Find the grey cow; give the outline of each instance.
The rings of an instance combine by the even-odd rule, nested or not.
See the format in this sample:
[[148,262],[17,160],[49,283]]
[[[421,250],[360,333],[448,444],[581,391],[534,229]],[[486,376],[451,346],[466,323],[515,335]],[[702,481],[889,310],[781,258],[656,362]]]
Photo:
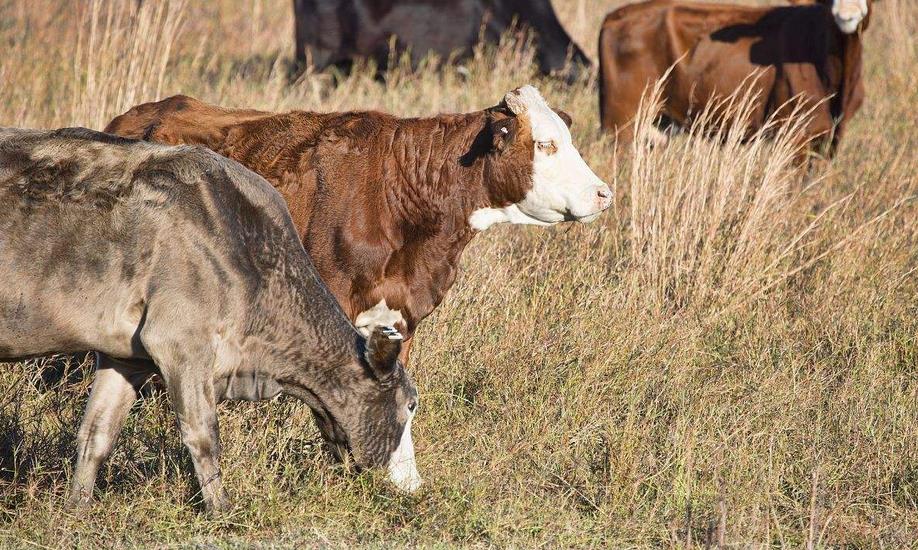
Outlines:
[[299,240],[281,196],[265,180],[237,163],[199,147],[169,147],[123,139],[84,129],[65,129],[49,132],[0,128],[0,360],[15,360],[57,352],[97,351],[97,374],[77,438],[77,459],[70,497],[72,503],[89,503],[99,466],[109,454],[141,385],[156,372],[162,376],[185,444],[191,455],[206,507],[216,511],[229,505],[219,467],[220,448],[216,404],[223,399],[267,399],[284,392],[304,400],[311,407],[321,432],[336,456],[349,451],[358,465],[388,467],[390,477],[401,489],[414,490],[419,485],[410,430],[417,403],[417,390],[397,358],[402,343],[392,329],[377,328],[367,340],[358,334],[319,278]]

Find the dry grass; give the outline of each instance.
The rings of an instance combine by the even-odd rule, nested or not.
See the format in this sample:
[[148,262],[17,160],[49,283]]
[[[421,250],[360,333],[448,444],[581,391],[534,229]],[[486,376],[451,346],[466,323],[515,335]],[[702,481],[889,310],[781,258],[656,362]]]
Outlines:
[[[413,368],[423,399],[414,435],[427,488],[414,497],[395,494],[376,475],[350,476],[324,458],[306,406],[289,401],[228,404],[221,408],[227,482],[239,506],[225,518],[211,519],[199,514],[190,463],[180,444],[165,397],[153,395],[138,405],[111,460],[103,468],[98,505],[87,515],[65,508],[62,497],[71,468],[74,435],[91,377],[87,365],[58,360],[5,365],[0,388],[0,546],[249,546],[659,546],[722,543],[738,546],[918,546],[918,271],[918,136],[914,110],[918,102],[918,11],[910,0],[881,1],[867,38],[865,79],[869,95],[835,161],[802,173],[793,167],[792,134],[744,143],[728,128],[722,141],[682,135],[665,149],[639,144],[620,159],[597,129],[595,81],[568,86],[533,76],[530,51],[514,42],[479,51],[465,76],[453,69],[395,70],[383,85],[361,70],[333,88],[327,75],[308,75],[292,87],[285,80],[291,21],[287,0],[147,1],[139,14],[129,1],[17,0],[0,4],[0,124],[37,127],[96,126],[133,103],[179,92],[222,104],[272,109],[373,107],[406,115],[485,108],[520,83],[532,82],[575,119],[575,141],[600,176],[617,184],[616,209],[594,225],[548,228],[499,227],[476,239],[464,257],[462,277],[440,309],[423,325],[414,349]],[[621,1],[556,1],[561,17],[589,53],[603,14]]]

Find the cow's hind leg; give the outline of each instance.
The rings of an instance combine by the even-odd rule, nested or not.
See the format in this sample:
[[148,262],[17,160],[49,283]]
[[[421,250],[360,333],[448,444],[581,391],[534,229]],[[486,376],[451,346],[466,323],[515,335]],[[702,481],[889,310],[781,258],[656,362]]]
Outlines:
[[97,352],[97,369],[90,396],[77,437],[77,458],[68,501],[74,505],[87,505],[91,500],[98,470],[102,462],[109,456],[123,425],[124,421],[142,386],[153,373],[151,365],[118,360]]

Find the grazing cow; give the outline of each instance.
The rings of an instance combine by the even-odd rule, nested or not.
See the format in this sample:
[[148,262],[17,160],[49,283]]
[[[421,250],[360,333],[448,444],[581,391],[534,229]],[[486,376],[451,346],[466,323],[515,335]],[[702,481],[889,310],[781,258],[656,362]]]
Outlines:
[[570,55],[571,62],[569,77],[574,79],[582,69],[590,67],[590,62],[581,49],[573,42],[560,23],[549,0],[294,0],[295,24],[295,61],[301,67],[310,63],[320,70],[331,65],[346,67],[357,57],[373,58],[384,69],[391,55],[390,48],[394,43],[396,55],[409,49],[415,67],[423,56],[432,51],[445,58],[454,53],[467,57],[480,38],[493,43],[515,23],[527,26],[536,33],[536,53],[540,70],[546,74],[563,71]]
[[652,0],[614,10],[604,20],[599,41],[600,65],[600,111],[602,128],[618,132],[621,143],[633,138],[632,122],[644,90],[674,65],[663,91],[663,121],[687,126],[695,113],[735,92],[746,81],[757,93],[750,131],[760,128],[770,115],[787,116],[794,109],[792,99],[799,96],[800,106],[814,111],[805,130],[805,139],[829,140],[829,155],[834,154],[845,127],[863,102],[861,34],[868,25],[872,0],[814,0],[781,7],[757,7],[695,3],[667,0]]
[[270,184],[238,164],[201,147],[170,147],[133,141],[83,129],[44,131],[0,129],[0,359],[10,361],[57,352],[97,351],[97,374],[77,439],[77,459],[70,497],[74,504],[89,503],[100,463],[107,457],[142,384],[155,372],[162,377],[178,419],[182,438],[191,455],[206,507],[216,511],[230,504],[221,482],[217,403],[225,399],[261,400],[285,393],[303,399],[312,409],[322,434],[337,456],[349,451],[361,467],[388,466],[391,480],[407,491],[419,486],[410,429],[418,392],[398,360],[401,336],[392,329],[377,328],[367,340],[356,331],[318,276],[300,242],[283,201]]
[[404,362],[417,324],[439,304],[455,279],[461,252],[476,233],[498,223],[549,225],[567,220],[590,221],[611,204],[611,191],[585,164],[572,142],[565,115],[552,110],[531,85],[509,92],[499,106],[471,113],[404,120],[377,112],[319,113],[297,111],[285,114],[217,108],[182,95],[135,107],[112,121],[105,131],[172,144],[199,143],[240,162],[265,177],[284,196],[304,244],[320,274],[349,317],[364,331],[377,324],[394,324],[408,337],[402,357]]

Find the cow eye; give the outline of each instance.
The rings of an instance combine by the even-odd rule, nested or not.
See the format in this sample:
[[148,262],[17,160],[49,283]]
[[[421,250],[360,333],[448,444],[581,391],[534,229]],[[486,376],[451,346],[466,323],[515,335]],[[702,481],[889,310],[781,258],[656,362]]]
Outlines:
[[549,155],[551,155],[557,152],[557,147],[554,141],[541,141],[537,143],[537,145],[540,151],[544,152]]
[[409,402],[408,408],[409,412],[413,414],[415,411],[417,407],[417,402],[411,402],[410,404]]

